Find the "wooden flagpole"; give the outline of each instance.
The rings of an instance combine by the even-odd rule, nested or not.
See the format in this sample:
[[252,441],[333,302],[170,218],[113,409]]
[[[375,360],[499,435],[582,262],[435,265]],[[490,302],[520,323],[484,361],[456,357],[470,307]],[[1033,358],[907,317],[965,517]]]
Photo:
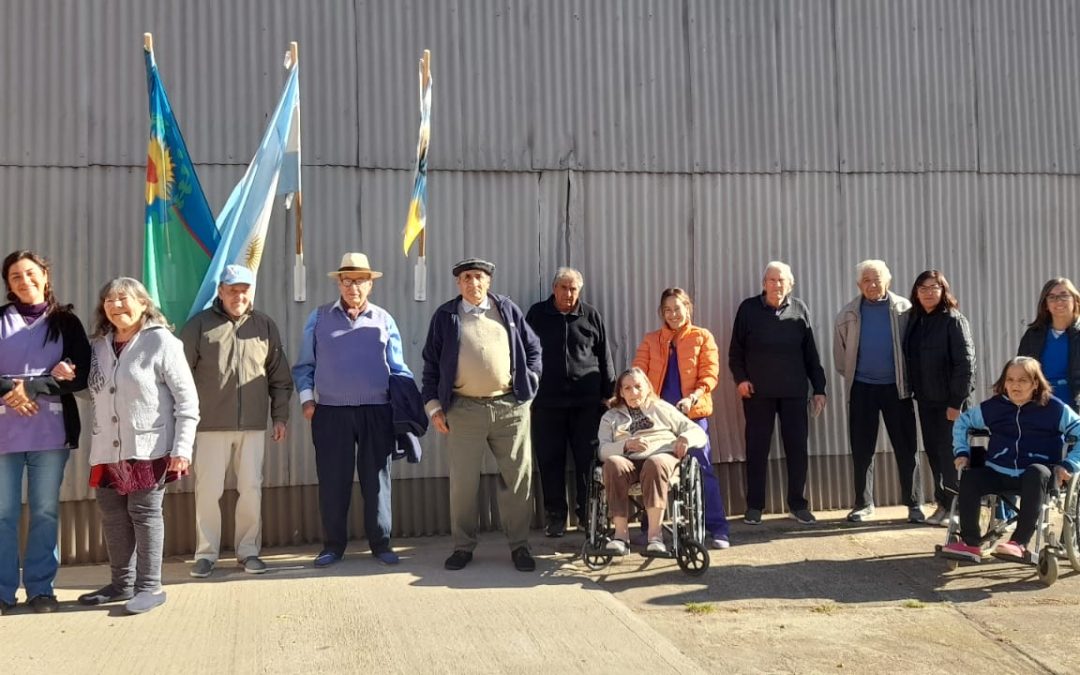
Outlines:
[[[302,190],[298,188],[294,196],[295,204],[294,216],[295,236],[294,285],[294,301],[303,303],[306,299],[306,269],[304,263],[303,239],[302,200]],[[287,71],[298,65],[298,41],[291,41],[286,56],[285,66]],[[294,120],[294,124],[300,124],[299,116]]]

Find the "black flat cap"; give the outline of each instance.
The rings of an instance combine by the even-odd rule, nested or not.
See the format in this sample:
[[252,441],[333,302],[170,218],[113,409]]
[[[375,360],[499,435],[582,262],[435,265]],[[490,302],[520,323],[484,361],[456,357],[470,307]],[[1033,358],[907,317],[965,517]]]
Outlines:
[[495,269],[495,265],[488,261],[478,258],[467,258],[455,264],[452,269],[452,274],[456,277],[465,271],[472,270],[481,270],[489,275],[493,275]]

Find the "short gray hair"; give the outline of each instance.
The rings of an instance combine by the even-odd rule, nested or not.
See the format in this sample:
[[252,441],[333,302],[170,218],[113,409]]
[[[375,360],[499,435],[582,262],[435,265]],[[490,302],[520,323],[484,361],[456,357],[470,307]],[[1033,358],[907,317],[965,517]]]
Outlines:
[[566,266],[559,267],[554,276],[552,283],[553,287],[559,283],[562,279],[572,279],[576,281],[580,287],[584,286],[583,276],[577,269]]
[[782,276],[794,286],[795,280],[791,268],[787,263],[777,260],[769,261],[763,270],[763,280],[768,274],[769,270],[774,269],[780,272]]
[[870,270],[874,270],[878,272],[882,280],[883,285],[888,286],[892,278],[890,270],[884,261],[876,259],[868,259],[860,262],[856,267],[856,280],[857,284],[860,282],[865,271]]

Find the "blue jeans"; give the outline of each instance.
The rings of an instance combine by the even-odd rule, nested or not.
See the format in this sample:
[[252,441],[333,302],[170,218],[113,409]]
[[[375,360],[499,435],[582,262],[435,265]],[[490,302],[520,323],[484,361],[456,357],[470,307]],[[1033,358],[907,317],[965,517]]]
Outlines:
[[20,584],[19,525],[22,507],[21,501],[24,467],[27,476],[30,517],[28,537],[22,565],[22,584],[26,588],[27,600],[39,595],[53,595],[53,583],[59,566],[58,537],[59,493],[70,451],[66,449],[0,454],[0,600],[14,605],[16,591]]

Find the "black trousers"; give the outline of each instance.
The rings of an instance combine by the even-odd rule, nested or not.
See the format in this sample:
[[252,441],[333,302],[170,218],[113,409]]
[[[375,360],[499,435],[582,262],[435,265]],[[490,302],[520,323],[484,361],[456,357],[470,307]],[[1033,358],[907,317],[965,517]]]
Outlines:
[[981,498],[985,495],[1006,492],[1020,492],[1020,503],[1016,527],[1012,536],[1012,540],[1026,547],[1035,531],[1041,506],[1052,475],[1051,469],[1044,465],[1035,464],[1027,467],[1021,476],[1011,477],[987,467],[972,468],[964,471],[959,487],[959,500],[958,504],[962,538],[969,546],[978,546],[982,535],[979,526],[979,514]]
[[319,488],[319,504],[324,533],[323,550],[344,554],[348,538],[348,519],[354,475],[358,476],[363,504],[363,516],[365,533],[372,551],[379,552],[389,548],[392,528],[390,467],[394,441],[391,406],[387,404],[344,407],[317,405],[311,423]]
[[946,418],[947,405],[924,404],[921,400],[918,404],[918,412],[926,458],[933,475],[935,502],[944,509],[950,509],[952,500],[958,491],[957,476],[954,466],[954,456],[952,450],[952,438],[953,422]]
[[853,464],[853,472],[856,509],[874,505],[874,453],[880,424],[879,415],[883,419],[894,454],[898,469],[902,501],[909,507],[918,506],[921,501],[921,491],[917,477],[917,444],[915,428],[915,416],[912,399],[900,399],[895,384],[878,385],[854,382],[849,395],[849,435]]
[[577,407],[531,407],[531,430],[533,446],[540,474],[545,513],[548,521],[564,522],[568,514],[566,487],[566,456],[568,445],[573,459],[576,494],[576,513],[582,522],[587,506],[587,482],[593,459],[597,456],[598,442],[597,433],[603,410],[597,404]]
[[807,455],[808,421],[807,401],[805,397],[774,398],[755,395],[748,399],[742,399],[746,424],[746,479],[748,508],[765,510],[768,459],[773,432],[778,414],[786,461],[787,475],[787,506],[793,511],[806,508],[808,503],[804,495],[808,461]]

